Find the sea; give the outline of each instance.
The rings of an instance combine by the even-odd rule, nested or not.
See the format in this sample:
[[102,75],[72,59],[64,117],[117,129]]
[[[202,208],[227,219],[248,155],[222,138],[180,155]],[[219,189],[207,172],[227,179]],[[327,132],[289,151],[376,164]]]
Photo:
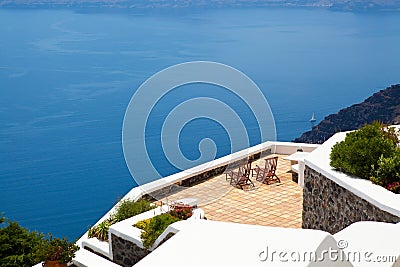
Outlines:
[[[310,120],[313,111],[318,124],[325,116],[363,100],[379,90],[400,82],[400,13],[366,13],[336,12],[322,9],[268,8],[165,9],[120,10],[80,10],[72,9],[0,9],[0,213],[30,229],[72,239],[78,238],[122,197],[137,184],[126,165],[122,145],[122,130],[126,108],[142,83],[156,73],[176,64],[193,61],[211,61],[228,65],[247,75],[260,89],[267,100],[274,117],[277,141],[290,141],[312,128]],[[146,133],[153,135],[155,141],[148,144],[149,154],[162,177],[181,170],[169,163],[159,139],[166,111],[171,112],[175,106],[194,97],[213,98],[231,107],[243,121],[250,134],[248,145],[254,145],[267,140],[262,138],[251,117],[252,107],[248,107],[226,90],[219,90],[215,85],[189,85],[157,102],[158,107],[150,117],[155,121],[146,125]],[[200,157],[199,143],[204,139],[213,140],[217,150],[215,158],[234,152],[230,143],[230,132],[223,124],[200,116],[182,125],[178,144],[185,158],[194,159]],[[246,118],[251,118],[253,122],[246,124]]]

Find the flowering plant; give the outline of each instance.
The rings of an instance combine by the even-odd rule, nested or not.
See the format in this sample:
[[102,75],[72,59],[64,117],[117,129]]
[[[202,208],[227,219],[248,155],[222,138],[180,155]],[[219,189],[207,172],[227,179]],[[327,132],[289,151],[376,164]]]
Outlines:
[[390,184],[385,188],[388,190],[393,192],[397,194],[400,194],[400,182],[394,182]]
[[192,210],[193,210],[192,206],[181,203],[177,203],[170,205],[170,207],[171,209],[169,213],[174,217],[178,218],[181,220],[185,220],[192,216]]

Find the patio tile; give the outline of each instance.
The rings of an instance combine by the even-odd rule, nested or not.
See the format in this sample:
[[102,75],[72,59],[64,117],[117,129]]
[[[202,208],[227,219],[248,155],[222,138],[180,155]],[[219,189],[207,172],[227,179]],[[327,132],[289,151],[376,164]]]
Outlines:
[[[207,218],[211,220],[270,226],[275,226],[293,228],[301,228],[302,212],[302,202],[303,190],[295,183],[291,179],[290,167],[290,162],[283,160],[286,155],[276,155],[279,157],[277,174],[282,182],[268,185],[259,183],[255,177],[250,177],[256,187],[252,191],[237,189],[230,185],[225,179],[225,174],[216,176],[204,182],[185,189],[175,194],[167,197],[169,201],[189,197],[198,199],[198,206],[204,210]],[[256,164],[263,168],[264,159],[252,164],[254,168]]]

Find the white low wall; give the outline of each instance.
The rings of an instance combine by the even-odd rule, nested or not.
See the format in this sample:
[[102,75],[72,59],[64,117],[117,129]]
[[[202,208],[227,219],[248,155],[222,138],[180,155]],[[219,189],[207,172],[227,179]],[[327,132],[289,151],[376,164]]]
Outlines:
[[122,238],[131,242],[135,244],[141,248],[144,248],[140,237],[142,230],[133,226],[136,223],[143,220],[149,219],[155,216],[165,213],[169,210],[169,205],[164,205],[140,214],[127,219],[110,226],[109,231],[109,235],[110,245],[109,247],[110,255],[113,255],[112,251],[111,238],[112,234],[118,237]]
[[125,197],[136,200],[143,196],[145,194],[149,194],[172,184],[179,182],[194,176],[217,168],[228,164],[232,162],[239,161],[252,155],[270,150],[272,154],[282,154],[287,155],[295,153],[297,149],[302,148],[304,152],[310,152],[316,149],[320,145],[312,144],[281,142],[271,142],[269,141],[264,143],[251,147],[206,163],[200,165],[192,168],[157,180],[137,187],[131,190]]
[[278,154],[289,155],[294,153],[297,152],[297,149],[302,149],[304,153],[305,152],[311,152],[315,150],[316,148],[320,146],[321,145],[315,144],[296,143],[286,142],[270,142],[271,146],[275,147],[275,151],[274,153]]

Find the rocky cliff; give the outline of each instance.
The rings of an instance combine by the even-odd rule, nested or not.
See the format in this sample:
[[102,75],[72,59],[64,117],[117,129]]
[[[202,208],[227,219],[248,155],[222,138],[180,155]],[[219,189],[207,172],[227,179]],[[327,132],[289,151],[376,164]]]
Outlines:
[[328,116],[310,131],[306,132],[300,137],[294,140],[294,142],[315,143],[322,143],[338,131],[344,131],[355,130],[363,126],[364,124],[373,122],[375,120],[390,124],[400,124],[400,84],[396,85],[393,85],[372,95],[363,102],[341,110],[337,114],[333,114]]

